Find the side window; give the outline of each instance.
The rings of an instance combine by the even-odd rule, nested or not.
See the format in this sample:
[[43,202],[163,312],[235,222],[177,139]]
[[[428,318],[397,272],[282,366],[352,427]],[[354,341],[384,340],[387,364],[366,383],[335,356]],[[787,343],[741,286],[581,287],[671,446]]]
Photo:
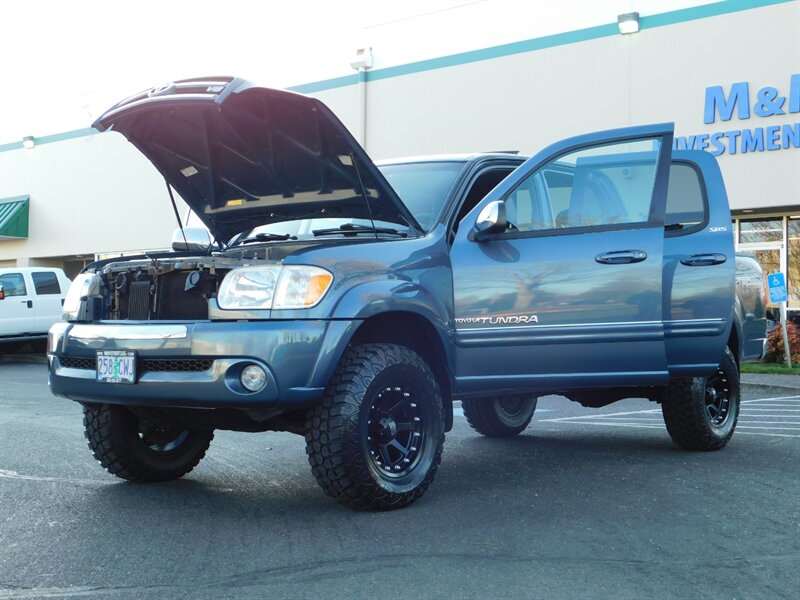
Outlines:
[[646,223],[649,217],[658,156],[658,139],[648,139],[639,141],[610,144],[586,148],[563,155],[549,162],[522,181],[505,200],[510,231],[538,231]]
[[703,186],[698,173],[693,167],[687,164],[673,163],[670,169],[665,217],[665,228],[668,234],[672,232],[676,233],[700,226],[706,222],[706,203],[704,199]]
[[60,294],[61,292],[56,275],[52,272],[35,272],[31,273],[35,289],[37,295],[45,295]]
[[4,293],[6,297],[13,296],[23,296],[27,295],[27,291],[24,279],[22,273],[7,273],[0,276],[0,284],[2,284],[4,289]]

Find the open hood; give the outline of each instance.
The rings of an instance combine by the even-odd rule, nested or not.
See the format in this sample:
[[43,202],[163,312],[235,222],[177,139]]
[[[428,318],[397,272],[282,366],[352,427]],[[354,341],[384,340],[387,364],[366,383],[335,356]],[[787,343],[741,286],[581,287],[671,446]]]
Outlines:
[[259,225],[314,216],[370,219],[421,228],[362,148],[335,115],[320,100],[287,91],[259,87],[243,79],[227,77],[207,77],[176,82],[132,96],[112,107],[94,123],[95,129],[119,131],[146,156],[219,240],[226,241],[236,234]]

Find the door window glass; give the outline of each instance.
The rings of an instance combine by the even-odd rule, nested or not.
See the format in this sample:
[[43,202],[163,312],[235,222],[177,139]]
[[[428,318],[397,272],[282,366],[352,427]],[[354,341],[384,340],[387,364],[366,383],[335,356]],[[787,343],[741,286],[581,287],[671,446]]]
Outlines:
[[35,288],[36,294],[41,295],[60,294],[61,291],[55,273],[51,272],[35,272],[31,274]]
[[27,295],[27,291],[22,273],[7,273],[0,276],[0,283],[3,287],[5,296],[23,296]]
[[533,231],[620,225],[648,222],[657,165],[659,140],[647,139],[639,141],[609,144],[586,148],[563,155],[551,161],[524,179],[505,200],[510,231]]
[[775,218],[771,219],[762,219],[740,220],[739,225],[739,243],[757,243],[783,241],[782,222],[782,218]]
[[673,163],[670,169],[665,218],[665,228],[667,232],[679,232],[704,223],[706,219],[706,205],[704,201],[703,188],[697,171],[688,164]]

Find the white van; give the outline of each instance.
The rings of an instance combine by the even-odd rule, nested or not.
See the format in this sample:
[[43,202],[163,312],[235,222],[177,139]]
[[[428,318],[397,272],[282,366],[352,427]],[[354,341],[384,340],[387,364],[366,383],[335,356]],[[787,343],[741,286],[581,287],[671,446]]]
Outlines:
[[62,269],[47,267],[8,267],[0,269],[0,342],[14,342],[46,338],[49,327],[54,323],[62,319],[62,307],[66,293],[71,282]]

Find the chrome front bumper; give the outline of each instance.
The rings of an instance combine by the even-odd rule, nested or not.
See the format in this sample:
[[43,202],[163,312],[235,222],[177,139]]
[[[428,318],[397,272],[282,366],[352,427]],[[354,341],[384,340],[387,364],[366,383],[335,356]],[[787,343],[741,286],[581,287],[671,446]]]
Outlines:
[[[290,321],[203,322],[104,322],[88,324],[58,323],[51,328],[48,341],[49,381],[53,393],[81,402],[152,406],[209,408],[294,407],[311,404],[322,396],[325,384],[312,382],[321,371],[320,358],[328,359],[324,341],[332,322],[316,320],[294,320]],[[124,350],[137,352],[137,378],[134,384],[97,382],[95,363],[97,351]],[[262,367],[267,374],[267,385],[259,392],[249,392],[242,385],[239,377],[243,368],[251,363]],[[341,323],[334,322],[335,335],[341,335]]]

